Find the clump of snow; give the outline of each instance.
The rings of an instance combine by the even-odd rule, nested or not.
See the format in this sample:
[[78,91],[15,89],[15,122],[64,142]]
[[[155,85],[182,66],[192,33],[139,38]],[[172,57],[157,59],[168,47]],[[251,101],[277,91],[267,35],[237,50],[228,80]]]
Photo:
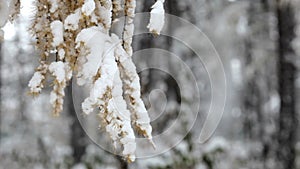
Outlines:
[[53,114],[56,116],[60,115],[59,114],[63,109],[63,105],[65,93],[64,90],[66,86],[67,81],[68,81],[71,79],[72,75],[72,71],[68,63],[65,63],[61,61],[57,61],[59,62],[52,62],[49,66],[49,71],[55,78],[53,89],[50,95],[50,103],[52,104],[53,110]]
[[63,23],[61,21],[57,20],[56,20],[52,22],[50,26],[50,27],[52,31],[53,39],[53,43],[52,43],[54,47],[56,47],[63,43],[64,42],[63,33]]
[[[152,128],[150,124],[150,119],[147,111],[144,104],[143,100],[141,99],[140,86],[140,80],[138,75],[136,71],[136,68],[132,60],[131,56],[128,55],[122,47],[120,40],[116,35],[112,34],[112,38],[114,43],[116,47],[115,54],[116,59],[119,61],[119,66],[121,74],[121,78],[123,82],[125,91],[125,96],[129,109],[133,114],[133,123],[137,129],[140,133],[141,134],[148,138],[153,145],[154,147],[154,143],[152,142],[152,138],[151,131],[152,133]],[[127,98],[132,98],[130,99]]]
[[71,30],[77,30],[79,26],[79,24],[78,26],[79,22],[81,14],[81,13],[80,9],[77,9],[75,12],[67,16],[67,18],[65,20],[64,24],[64,28],[68,30],[68,29]]
[[86,16],[90,16],[95,9],[95,4],[94,0],[85,0],[85,1],[81,9],[82,13],[86,15]]
[[165,21],[165,15],[164,4],[163,4],[165,0],[157,0],[155,4],[151,7],[152,9],[150,13],[150,21],[148,25],[149,31],[154,34],[159,35],[161,31],[163,28]]
[[[88,114],[92,112],[96,106],[101,108],[99,116],[103,119],[106,132],[107,132],[112,140],[115,147],[117,147],[117,143],[121,143],[123,147],[122,155],[126,157],[127,160],[131,162],[135,160],[135,152],[136,148],[135,137],[133,130],[131,126],[131,114],[127,108],[126,102],[123,96],[123,86],[120,75],[120,71],[118,67],[117,63],[115,59],[115,44],[112,42],[110,37],[106,37],[106,41],[103,41],[103,37],[101,38],[97,38],[89,42],[93,44],[103,44],[104,48],[100,50],[103,55],[99,56],[99,51],[98,52],[97,58],[101,60],[99,67],[100,76],[95,82],[92,87],[90,91],[90,95],[82,104],[82,108],[84,113]],[[81,39],[83,37],[79,36],[78,39]],[[88,36],[82,36],[86,38]],[[93,46],[89,47],[93,49]],[[98,49],[99,50],[99,47],[95,47]],[[96,35],[94,33],[94,38]],[[125,54],[127,53],[123,50]]]
[[81,42],[83,42],[85,46],[89,49],[89,54],[86,56],[80,56],[86,58],[86,62],[82,63],[83,60],[80,60],[81,67],[80,65],[79,68],[77,75],[77,81],[78,85],[83,85],[87,82],[90,82],[97,73],[99,67],[101,63],[101,58],[103,54],[104,50],[104,45],[107,40],[109,40],[109,36],[102,32],[98,30],[100,29],[94,26],[89,28],[84,29],[78,34],[76,39],[77,47],[80,47]]
[[[121,136],[120,142],[123,146],[123,150],[122,154],[126,157],[129,162],[131,162],[135,160],[135,152],[136,148],[135,137],[133,130],[131,126],[131,120],[130,113],[127,108],[126,102],[123,97],[123,87],[122,82],[120,76],[120,72],[118,68],[117,62],[115,60],[114,54],[114,50],[111,50],[115,47],[113,43],[105,43],[108,45],[107,48],[108,53],[104,56],[109,59],[112,67],[116,70],[113,74],[112,79],[113,79],[112,98],[109,100],[107,110],[112,113],[110,114],[115,114],[117,118],[113,118],[110,123],[114,125],[109,125],[106,127],[108,132],[114,130],[115,133],[119,133],[122,137]],[[120,129],[116,131],[114,123],[121,123],[119,128]],[[121,121],[117,120],[121,118]],[[113,127],[110,129],[108,128]],[[110,119],[105,119],[108,120]]]
[[103,6],[99,6],[98,13],[99,13],[99,17],[101,18],[102,23],[106,29],[109,29],[111,26],[111,16],[112,18],[111,8],[107,8]]
[[[101,66],[100,68],[99,66],[101,77],[97,79],[93,85],[93,86],[90,91],[90,95],[82,104],[83,112],[86,114],[90,114],[93,110],[95,105],[101,105],[103,104],[103,100],[105,100],[104,96],[106,93],[108,88],[112,89],[114,84],[113,85],[114,76],[116,76],[117,68],[116,64],[114,64],[115,60],[114,61],[114,57],[107,57],[107,55],[111,56],[111,54],[110,53],[114,51],[112,50],[107,53],[102,53],[103,61],[100,60]],[[101,42],[101,39],[97,39],[98,41],[100,40]],[[99,55],[98,58],[99,60]]]
[[43,82],[44,81],[46,77],[45,76],[47,72],[48,66],[44,63],[42,62],[40,66],[37,69],[32,78],[29,82],[28,87],[30,88],[30,92],[33,94],[37,94],[40,93],[43,88],[44,87]]
[[[82,85],[87,84],[90,88],[89,95],[82,104],[82,109],[85,114],[90,114],[96,107],[100,111],[99,115],[102,120],[102,125],[108,133],[116,148],[123,147],[122,154],[130,163],[135,160],[136,145],[134,132],[132,126],[134,126],[140,134],[152,141],[150,119],[144,104],[141,98],[139,77],[131,57],[133,52],[132,47],[132,39],[134,32],[134,21],[136,4],[136,0],[126,0],[124,6],[120,5],[124,2],[120,0],[108,1],[83,0],[74,2],[74,8],[60,10],[61,2],[56,0],[37,1],[37,7],[38,11],[36,15],[35,22],[32,26],[38,38],[37,45],[44,52],[42,56],[42,60],[52,61],[46,70],[37,70],[29,84],[33,93],[41,92],[47,71],[54,77],[53,84],[53,89],[50,96],[50,103],[52,104],[54,115],[58,115],[63,109],[63,103],[65,94],[64,90],[72,76],[72,72],[76,70],[77,84]],[[110,37],[112,19],[120,9],[124,11],[126,17],[122,40],[114,34]],[[158,0],[154,6],[151,14],[156,13],[164,13],[163,6],[164,0]],[[153,31],[160,32],[164,19],[158,18],[161,20],[149,24]],[[42,41],[46,34],[53,38],[49,41]],[[57,56],[48,55],[53,50],[57,51]],[[44,9],[45,5],[50,5],[50,9]]]
[[56,77],[56,80],[60,83],[64,81],[66,76],[65,71],[65,64],[63,62],[59,61],[60,62],[52,62],[49,66],[49,70],[52,74],[52,75]]
[[29,82],[28,86],[29,86],[31,92],[34,93],[40,93],[43,87],[42,81],[46,78],[40,73],[42,72],[35,72],[32,78]]

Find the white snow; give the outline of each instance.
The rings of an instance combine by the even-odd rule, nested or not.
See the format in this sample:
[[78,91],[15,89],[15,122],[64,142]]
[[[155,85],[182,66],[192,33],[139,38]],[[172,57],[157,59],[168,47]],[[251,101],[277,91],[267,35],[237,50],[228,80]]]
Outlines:
[[66,78],[65,65],[63,62],[59,61],[60,62],[52,62],[49,66],[49,70],[59,83],[63,82],[65,79]]
[[123,33],[123,46],[125,50],[128,54],[130,56],[132,56],[133,52],[132,46],[132,42],[134,30],[134,21],[136,5],[136,1],[134,0],[130,1],[126,1],[125,6],[125,13],[127,17],[125,19],[125,25]]
[[0,0],[0,27],[3,27],[6,23],[9,17],[9,1],[5,0]]
[[74,13],[69,15],[65,20],[64,24],[64,28],[68,30],[68,29],[71,30],[77,30],[79,26],[79,24],[78,26],[79,22],[81,14],[81,13],[80,9],[77,9]]
[[142,99],[141,100],[140,85],[140,80],[138,75],[136,71],[136,68],[132,60],[131,56],[128,55],[122,47],[120,40],[115,34],[112,34],[112,38],[114,43],[116,47],[115,54],[115,56],[121,66],[119,66],[121,74],[121,78],[123,82],[124,86],[125,94],[126,95],[128,96],[124,98],[128,98],[130,97],[134,99],[134,103],[132,103],[129,98],[126,100],[130,111],[134,114],[133,124],[135,124],[135,127],[139,129],[139,130],[143,132],[142,134],[149,139],[149,140],[153,145],[151,131],[152,133],[152,128],[150,124],[150,120],[149,116]]
[[[82,41],[89,50],[89,54],[87,56],[83,56],[79,57],[79,59],[82,57],[86,57],[85,63],[80,63],[81,64],[82,64],[79,68],[77,76],[77,81],[78,85],[83,85],[87,82],[91,82],[91,81],[95,75],[96,75],[101,63],[104,50],[104,46],[105,42],[109,40],[109,36],[101,31],[98,27],[94,26],[86,29],[84,29],[78,34],[76,39],[77,47],[79,47],[80,43]],[[81,59],[80,62],[81,62],[85,60]]]
[[0,37],[0,41],[4,39],[4,32],[1,28],[4,27],[9,17],[9,4],[8,2],[10,1],[4,0],[0,0]]
[[44,86],[43,87],[43,82],[45,79],[46,78],[45,75],[47,72],[48,68],[47,64],[46,64],[42,62],[38,67],[36,72],[35,72],[33,76],[29,82],[28,86],[30,89],[31,93],[36,94],[40,93],[42,89]]
[[64,90],[68,81],[70,80],[72,76],[72,72],[71,68],[68,64],[61,61],[57,61],[59,62],[52,62],[49,66],[49,71],[55,78],[53,89],[50,95],[50,103],[52,104],[53,110],[54,115],[59,115],[59,114],[63,109],[63,105],[65,93]]
[[63,43],[64,42],[63,33],[63,23],[61,21],[57,20],[56,20],[52,22],[50,26],[52,31],[53,39],[53,43],[51,44],[55,47],[56,47]]
[[[130,161],[135,161],[135,152],[136,148],[135,137],[133,130],[131,126],[131,114],[127,108],[127,104],[123,97],[123,85],[121,80],[120,73],[117,63],[115,59],[115,43],[112,43],[110,37],[105,37],[106,41],[103,42],[103,37],[101,38],[95,38],[92,44],[104,44],[104,48],[100,51],[104,54],[99,57],[99,54],[97,55],[98,59],[102,57],[103,59],[100,63],[99,67],[101,76],[95,82],[90,92],[90,96],[82,103],[82,109],[85,114],[90,114],[96,106],[100,107],[105,106],[105,102],[107,102],[107,112],[101,112],[100,116],[105,119],[107,123],[105,127],[106,131],[109,135],[112,140],[115,147],[119,141],[123,146],[123,150],[122,154]],[[94,34],[93,38],[97,36],[95,32],[91,34]],[[82,40],[82,35],[77,38]],[[87,32],[82,32],[83,34],[86,33],[91,32],[87,30]],[[97,49],[99,50],[99,46],[97,45]],[[108,93],[108,95],[104,96]]]
[[95,9],[95,4],[94,0],[85,0],[85,1],[81,9],[83,14],[87,15],[85,16],[90,16]]
[[111,9],[108,9],[102,6],[99,6],[98,12],[99,12],[100,17],[103,24],[106,28],[109,28],[111,24],[111,18],[112,16]]
[[[109,100],[108,109],[111,113],[116,114],[116,116],[120,119],[121,119],[122,124],[120,126],[120,130],[116,132],[122,134],[120,141],[120,142],[123,146],[123,150],[122,154],[130,161],[134,161],[135,159],[135,152],[136,148],[135,137],[133,130],[131,126],[131,115],[127,108],[126,102],[123,97],[123,85],[120,76],[120,72],[114,56],[114,50],[110,50],[113,46],[115,49],[115,44],[111,43],[110,44],[109,44],[111,47],[108,46],[107,48],[109,52],[105,57],[109,59],[112,65],[116,70],[110,78],[114,79],[113,80],[112,97],[113,98]],[[119,121],[113,118],[112,123],[118,123]]]
[[63,49],[59,49],[58,51],[58,55],[60,60],[64,59],[65,55],[65,50]]
[[148,25],[149,31],[152,33],[159,35],[161,31],[163,28],[165,21],[165,12],[163,2],[164,4],[164,0],[157,0],[155,4],[151,7],[152,9],[150,13],[150,21]]
[[31,92],[34,93],[40,93],[43,87],[42,82],[45,78],[41,73],[42,72],[35,72],[32,78],[29,82],[28,87],[29,87]]
[[55,0],[49,0],[49,2],[51,5],[50,12],[53,13],[56,11],[57,11],[58,7],[58,3],[57,2],[59,1]]
[[[100,57],[96,55],[96,57],[95,57],[99,63],[98,68],[100,68],[101,77],[95,81],[90,91],[90,95],[82,104],[83,112],[86,114],[90,114],[93,110],[95,105],[101,105],[105,93],[108,87],[112,89],[114,84],[113,85],[114,76],[116,76],[116,71],[117,73],[118,69],[115,63],[114,57],[111,57],[113,53],[113,50],[109,49],[106,45],[105,49],[108,49],[109,51],[101,56]],[[102,40],[100,39],[94,39],[100,41]],[[104,45],[103,41],[98,43],[103,43]],[[101,59],[103,56],[103,62]],[[101,68],[100,66],[101,63]]]

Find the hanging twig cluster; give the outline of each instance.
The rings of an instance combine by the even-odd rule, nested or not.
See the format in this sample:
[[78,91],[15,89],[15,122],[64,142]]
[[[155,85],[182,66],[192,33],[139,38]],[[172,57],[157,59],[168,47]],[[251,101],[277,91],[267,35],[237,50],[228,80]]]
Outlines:
[[[20,12],[20,0],[0,0],[0,28],[2,28],[4,27],[7,22],[8,21],[12,22],[17,16]],[[1,42],[4,38],[4,31],[1,29],[0,30],[0,40]]]
[[[45,85],[47,75],[53,76],[53,89],[50,96],[50,102],[53,108],[53,113],[56,117],[63,111],[64,90],[74,75],[79,86],[86,85],[90,86],[90,94],[82,104],[82,109],[85,114],[90,114],[96,107],[100,110],[99,115],[102,121],[101,125],[109,135],[113,142],[115,147],[119,146],[123,147],[122,155],[130,162],[135,161],[135,153],[136,145],[133,127],[152,143],[152,129],[147,111],[141,98],[139,77],[131,57],[133,53],[132,46],[132,40],[134,29],[134,23],[136,0],[79,0],[75,1],[63,0],[39,0],[35,1],[36,13],[31,29],[32,32],[36,38],[36,46],[41,52],[40,64],[29,83],[30,92],[34,95],[39,94]],[[164,11],[163,6],[164,0],[157,0],[152,8],[150,22],[148,26],[149,30],[155,34],[159,34],[162,29],[164,22]],[[119,37],[111,32],[111,26],[113,21],[120,13],[124,13],[126,19],[122,37]]]

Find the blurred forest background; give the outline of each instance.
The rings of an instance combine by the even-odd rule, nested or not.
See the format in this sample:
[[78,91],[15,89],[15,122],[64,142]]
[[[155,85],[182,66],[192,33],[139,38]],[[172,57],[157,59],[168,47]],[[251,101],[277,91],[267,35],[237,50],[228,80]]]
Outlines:
[[[179,42],[169,37],[137,36],[134,40],[134,51],[150,48],[160,48],[174,53],[190,67],[196,77],[200,92],[201,102],[197,124],[181,143],[171,150],[158,156],[144,159],[138,159],[134,164],[126,164],[118,157],[104,151],[95,145],[84,132],[78,120],[73,105],[71,87],[68,88],[64,112],[59,118],[52,117],[50,112],[49,95],[50,89],[36,98],[29,97],[27,85],[38,62],[38,53],[32,45],[33,40],[27,30],[30,22],[33,10],[30,6],[31,0],[22,0],[21,15],[14,24],[7,24],[5,28],[5,41],[1,43],[0,64],[1,70],[0,143],[0,169],[40,169],[45,168],[52,169],[118,169],[134,168],[147,169],[293,169],[300,169],[300,139],[299,134],[300,78],[299,74],[300,58],[300,1],[295,0],[166,0],[165,4],[167,13],[181,17],[196,25],[205,33],[215,46],[224,65],[228,86],[226,107],[223,118],[214,136],[207,142],[203,144],[196,143],[208,110],[211,97],[209,78],[206,71],[196,54]],[[148,70],[140,73],[142,85],[142,93],[147,106],[151,105],[151,112],[161,108],[160,93],[149,94],[156,89],[164,92],[167,99],[167,104],[162,114],[152,122],[154,135],[163,131],[175,120],[179,110],[179,105],[183,106],[187,117],[189,113],[189,105],[192,101],[190,95],[195,91],[187,90],[179,91],[177,81],[186,81],[185,72],[180,72],[179,79],[174,79],[170,76],[156,70]],[[207,51],[200,39],[193,38],[193,34],[182,25],[168,21],[166,27],[168,31],[185,35],[187,41],[191,42],[201,54]],[[171,69],[175,67],[171,59],[162,57],[161,60],[142,60],[136,57],[136,65],[141,65],[155,62]],[[155,0],[138,0],[138,12],[148,12]],[[184,133],[186,119],[178,119],[182,121],[178,127]],[[212,60],[209,69],[218,69]]]

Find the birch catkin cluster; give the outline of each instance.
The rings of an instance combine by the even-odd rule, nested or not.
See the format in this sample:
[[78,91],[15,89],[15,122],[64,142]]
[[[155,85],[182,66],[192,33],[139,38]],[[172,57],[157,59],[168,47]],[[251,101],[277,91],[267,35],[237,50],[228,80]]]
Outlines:
[[[139,77],[131,57],[133,53],[132,46],[132,40],[134,29],[134,23],[136,0],[80,0],[76,1],[62,0],[38,0],[35,2],[36,10],[36,14],[31,27],[32,32],[36,38],[36,45],[41,53],[40,64],[29,83],[30,92],[34,95],[39,94],[45,86],[46,78],[51,75],[53,89],[50,96],[50,102],[52,106],[54,115],[57,116],[62,112],[65,93],[64,90],[74,75],[79,86],[86,85],[90,87],[89,95],[82,104],[82,109],[85,114],[91,114],[97,107],[101,121],[101,126],[104,127],[112,140],[115,147],[122,146],[122,154],[129,163],[135,160],[135,151],[136,147],[135,136],[133,128],[145,137],[152,143],[152,129],[147,111],[141,98]],[[152,8],[150,21],[148,28],[152,33],[159,34],[164,24],[164,13],[163,6],[164,0],[157,0]],[[122,37],[119,37],[111,32],[111,25],[114,18],[118,17],[120,13],[124,13],[126,18]]]

